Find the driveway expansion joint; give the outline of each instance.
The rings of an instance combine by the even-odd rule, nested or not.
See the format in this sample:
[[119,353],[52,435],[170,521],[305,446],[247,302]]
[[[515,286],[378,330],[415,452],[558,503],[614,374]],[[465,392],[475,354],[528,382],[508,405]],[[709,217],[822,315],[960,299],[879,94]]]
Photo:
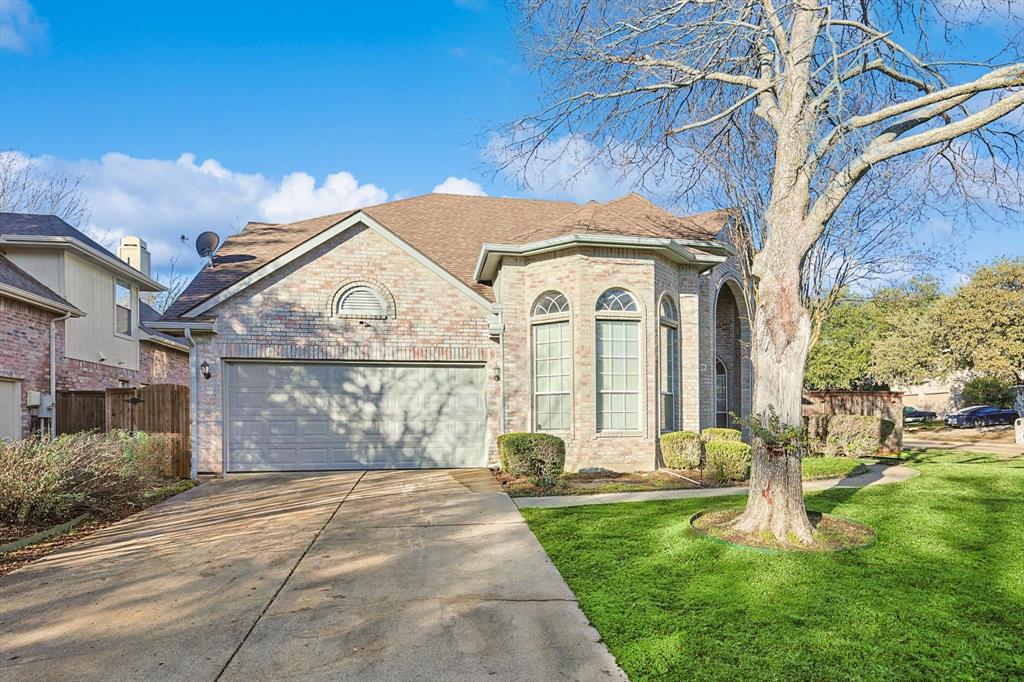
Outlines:
[[355,483],[347,490],[341,500],[331,513],[328,518],[314,534],[306,548],[295,562],[283,580],[236,647],[214,680],[220,680],[228,668],[257,626],[261,621],[289,581],[298,567],[308,554],[322,533],[334,518],[341,507],[366,475],[365,470],[359,476]]

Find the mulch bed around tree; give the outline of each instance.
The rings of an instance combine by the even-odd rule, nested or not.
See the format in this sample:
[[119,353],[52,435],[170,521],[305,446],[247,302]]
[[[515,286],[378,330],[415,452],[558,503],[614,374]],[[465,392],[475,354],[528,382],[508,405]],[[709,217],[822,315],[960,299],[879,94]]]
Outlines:
[[795,542],[780,542],[770,533],[761,534],[743,533],[732,528],[732,524],[741,514],[743,510],[728,510],[705,513],[698,513],[691,518],[691,526],[697,534],[737,546],[765,550],[792,551],[837,551],[860,548],[871,545],[876,537],[875,531],[868,526],[850,520],[815,512],[807,512],[813,529],[813,544],[805,545]]

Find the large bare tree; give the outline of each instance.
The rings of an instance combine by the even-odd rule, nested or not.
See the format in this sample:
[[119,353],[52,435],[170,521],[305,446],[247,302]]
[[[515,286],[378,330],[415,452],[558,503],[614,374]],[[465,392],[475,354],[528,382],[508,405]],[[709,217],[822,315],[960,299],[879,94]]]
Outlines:
[[[767,435],[772,413],[779,417],[774,432],[801,425],[801,383],[820,308],[841,287],[880,268],[892,255],[894,236],[945,210],[964,220],[982,211],[1020,211],[1021,119],[1011,115],[1024,105],[1024,64],[1021,59],[1019,2],[1010,0],[528,0],[520,6],[524,41],[544,78],[548,102],[542,111],[516,122],[499,136],[502,163],[523,170],[544,157],[546,145],[566,134],[587,140],[594,162],[619,163],[625,176],[641,186],[651,181],[711,194],[740,210],[734,236],[748,278],[752,332],[750,354],[754,370],[753,412],[765,428],[755,442],[748,508],[735,524],[742,530],[811,542],[812,530],[803,504],[800,447],[784,447]],[[990,20],[995,11],[1009,38],[981,58],[963,59],[953,39],[973,20]]]

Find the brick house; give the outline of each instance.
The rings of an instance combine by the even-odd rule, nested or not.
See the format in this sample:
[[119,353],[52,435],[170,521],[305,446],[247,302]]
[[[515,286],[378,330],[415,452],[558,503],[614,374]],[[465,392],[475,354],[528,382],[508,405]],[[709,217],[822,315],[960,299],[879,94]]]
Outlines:
[[567,468],[598,465],[617,470],[643,470],[657,467],[659,433],[729,423],[729,413],[749,413],[751,372],[744,353],[749,334],[739,281],[727,239],[730,214],[722,211],[677,218],[634,193],[603,204],[432,194],[283,225],[249,223],[240,234],[230,237],[154,327],[169,333],[187,334],[194,342],[196,468],[200,471],[307,470],[362,468],[480,466],[494,460],[496,435],[511,431],[547,431],[561,436],[567,444]]
[[56,391],[98,390],[158,383],[188,383],[188,346],[181,339],[153,329],[148,324],[161,316],[140,298],[140,292],[153,292],[165,289],[148,275],[149,255],[142,239],[127,237],[122,241],[120,258],[55,216],[0,213],[0,429],[0,438],[25,437],[32,429],[33,417],[46,416],[46,398]]

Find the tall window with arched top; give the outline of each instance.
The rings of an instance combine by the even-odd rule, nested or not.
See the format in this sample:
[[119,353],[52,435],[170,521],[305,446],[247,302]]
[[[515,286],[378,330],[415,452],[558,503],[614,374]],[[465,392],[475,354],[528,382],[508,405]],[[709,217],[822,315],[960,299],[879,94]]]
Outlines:
[[666,295],[661,298],[659,309],[660,354],[661,428],[663,432],[675,431],[679,429],[679,322],[677,309],[670,296]]
[[538,297],[532,309],[533,395],[534,428],[538,431],[569,431],[571,424],[571,401],[572,363],[569,301],[558,291],[548,291]]
[[716,358],[715,387],[716,427],[725,428],[729,427],[728,390],[728,372],[726,366],[721,360]]
[[619,288],[606,290],[598,299],[595,307],[596,321],[596,365],[597,431],[634,431],[640,429],[640,312],[639,303],[630,292]]

